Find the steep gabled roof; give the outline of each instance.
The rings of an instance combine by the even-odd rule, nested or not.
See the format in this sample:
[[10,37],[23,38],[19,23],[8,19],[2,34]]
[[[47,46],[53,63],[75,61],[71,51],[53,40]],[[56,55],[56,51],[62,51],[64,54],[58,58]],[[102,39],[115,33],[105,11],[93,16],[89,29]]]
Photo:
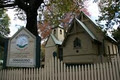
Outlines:
[[55,45],[62,45],[62,41],[60,41],[52,34],[50,34],[47,40],[45,45],[47,45],[48,42],[51,37]]
[[[81,12],[79,16],[74,18],[72,21],[72,22],[69,28],[67,33],[69,33],[72,29],[73,24],[74,26],[74,21],[75,21],[80,25],[82,25],[78,27],[82,27],[88,34],[93,40],[100,42],[101,41],[97,38],[100,37],[94,34],[96,33],[94,33],[89,29],[88,25],[85,24],[84,21],[81,20],[82,17],[80,16],[84,16],[87,20],[85,21],[90,21],[90,23],[94,25],[93,27],[98,30],[102,33],[104,33],[99,29],[98,25],[93,22],[90,18],[91,17],[89,17],[83,12]],[[62,45],[64,45],[67,39],[67,37],[70,35],[67,34],[64,40]],[[116,42],[116,40],[112,37],[108,36],[110,39]],[[103,35],[104,37],[104,34]],[[105,34],[105,36],[106,36],[106,35]]]
[[[94,27],[98,30],[101,30],[98,28],[101,28],[97,25],[99,24],[97,24],[92,20],[91,19],[91,18],[82,11],[81,10],[80,14],[77,19],[79,20],[80,16],[83,15],[93,24],[96,25],[92,27]],[[111,36],[106,34],[105,37],[108,37],[105,39],[109,39],[108,38],[115,42],[118,42],[114,39],[115,38]],[[103,34],[102,30],[101,31]]]
[[62,41],[57,40],[55,36],[52,34],[49,35],[52,37],[52,38],[55,44],[61,45],[62,43]]
[[[93,21],[88,15],[85,14],[83,11],[80,12],[80,15],[77,17],[77,19],[80,19],[81,15],[85,16],[91,23],[94,24],[95,26],[92,27],[95,27],[96,29],[99,29],[99,27],[98,24]],[[97,27],[96,27],[97,26]]]
[[111,42],[117,43],[117,41],[110,35],[106,35],[105,38],[106,39],[110,41]]
[[69,31],[70,33],[72,29],[74,24],[73,22],[75,21],[80,25],[82,25],[78,27],[80,28],[81,26],[88,34],[92,39],[98,41],[96,37],[86,25],[77,18],[74,18],[72,23],[68,30],[65,38],[62,45],[64,46],[65,43],[69,35],[68,36]]
[[88,29],[86,25],[79,20],[80,19],[75,18],[75,19],[81,26],[92,38],[92,39],[97,40],[97,39],[93,33]]
[[62,29],[64,29],[64,27],[60,25],[56,26],[51,28],[53,29],[58,28],[58,27]]
[[[58,40],[57,39],[53,34],[50,34],[49,38],[50,37],[51,37],[55,44],[60,45],[64,45],[69,35],[68,33],[72,31],[71,30],[74,28],[72,26],[74,25],[74,21],[78,22],[76,23],[80,25],[79,27],[83,28],[92,39],[98,42],[100,42],[100,41],[97,35],[96,36],[94,32],[91,32],[93,31],[89,29],[88,25],[85,24],[84,21],[80,20],[82,17],[81,16],[82,14],[85,18],[86,19],[89,21],[90,21],[90,23],[94,25],[93,27],[98,30],[102,33],[103,33],[95,22],[92,21],[89,16],[88,16],[83,12],[81,11],[80,15],[79,16],[74,18],[71,23],[70,27],[68,29],[67,33],[63,42]],[[115,42],[117,41],[112,37],[108,36],[109,38]],[[104,34],[103,35],[104,37]],[[106,35],[105,34],[105,36],[106,36]]]

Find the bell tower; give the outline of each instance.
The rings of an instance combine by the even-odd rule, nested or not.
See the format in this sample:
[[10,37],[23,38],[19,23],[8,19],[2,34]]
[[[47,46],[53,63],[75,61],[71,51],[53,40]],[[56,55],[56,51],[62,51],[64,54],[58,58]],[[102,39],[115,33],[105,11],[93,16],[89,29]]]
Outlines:
[[63,41],[64,39],[64,28],[62,26],[59,26],[52,28],[52,33],[56,38],[57,39],[60,41]]

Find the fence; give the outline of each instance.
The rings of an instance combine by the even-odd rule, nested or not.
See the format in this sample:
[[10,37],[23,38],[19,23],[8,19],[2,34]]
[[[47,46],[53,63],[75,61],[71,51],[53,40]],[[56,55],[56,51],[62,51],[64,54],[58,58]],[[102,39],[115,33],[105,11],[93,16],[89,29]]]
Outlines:
[[68,68],[68,66],[58,59],[56,58],[52,58],[49,63],[46,64],[44,68],[39,68],[35,69],[37,68],[21,69],[9,69],[1,70],[0,73],[0,80],[120,80],[120,60],[119,56],[115,56],[114,60],[113,60],[110,62],[103,63],[91,64],[86,65],[70,66]]

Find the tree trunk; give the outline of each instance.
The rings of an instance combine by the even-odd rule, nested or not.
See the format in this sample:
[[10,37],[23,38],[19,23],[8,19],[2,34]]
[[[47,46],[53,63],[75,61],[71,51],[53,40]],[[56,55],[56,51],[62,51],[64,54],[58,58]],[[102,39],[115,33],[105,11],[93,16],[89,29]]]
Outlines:
[[37,10],[32,11],[34,10],[30,10],[26,12],[27,20],[26,28],[30,31],[33,35],[38,36],[37,23]]
[[43,4],[43,0],[15,0],[15,4],[19,6],[18,7],[25,11],[27,18],[27,22],[26,27],[33,35],[38,36],[37,23],[37,10],[39,7],[42,2]]

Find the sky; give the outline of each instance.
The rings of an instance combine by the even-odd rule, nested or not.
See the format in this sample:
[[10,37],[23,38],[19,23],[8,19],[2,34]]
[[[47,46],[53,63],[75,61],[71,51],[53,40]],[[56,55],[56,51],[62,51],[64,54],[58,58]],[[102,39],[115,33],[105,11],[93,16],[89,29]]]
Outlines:
[[[14,9],[9,9],[7,12],[7,13],[10,18],[10,24],[11,22],[10,27],[10,32],[9,37],[12,37],[18,30],[18,28],[19,30],[21,26],[25,26],[26,25],[26,21],[22,21],[16,18],[14,17],[16,16],[14,16],[16,12],[15,13]],[[92,15],[90,16],[93,21],[95,21],[97,18],[98,20],[99,10],[97,3],[93,3],[92,1],[94,0],[89,0],[89,4],[87,5],[90,7],[87,8],[89,13]]]
[[24,21],[18,20],[20,19],[15,18],[15,13],[17,13],[13,10],[15,9],[9,9],[7,12],[8,15],[10,19],[10,25],[9,29],[10,27],[10,32],[9,37],[13,36],[18,30],[18,28],[19,30],[21,26],[25,26],[26,24],[26,22]]

